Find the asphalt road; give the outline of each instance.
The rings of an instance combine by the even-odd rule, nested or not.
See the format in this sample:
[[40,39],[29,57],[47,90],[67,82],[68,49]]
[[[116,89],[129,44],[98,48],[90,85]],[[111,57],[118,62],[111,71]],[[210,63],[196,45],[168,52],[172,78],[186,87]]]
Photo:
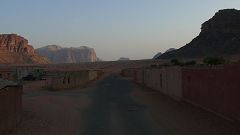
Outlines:
[[142,105],[134,100],[131,94],[134,89],[135,85],[128,80],[124,79],[117,75],[110,75],[97,84],[97,87],[93,91],[89,93],[89,97],[92,102],[92,104],[84,111],[83,116],[82,122],[84,126],[79,132],[80,135],[169,135],[161,127],[154,122],[154,120],[146,115],[146,111],[148,111],[147,107]]

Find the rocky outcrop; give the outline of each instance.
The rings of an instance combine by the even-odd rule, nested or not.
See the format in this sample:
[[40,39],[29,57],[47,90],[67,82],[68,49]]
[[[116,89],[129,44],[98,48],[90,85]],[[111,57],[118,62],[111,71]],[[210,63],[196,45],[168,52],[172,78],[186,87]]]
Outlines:
[[178,58],[200,58],[212,56],[219,56],[226,57],[234,55],[240,55],[240,10],[232,9],[224,9],[226,10],[221,10],[214,15],[211,19],[202,24],[202,26],[200,34],[188,44],[179,49],[169,52],[165,53],[159,57],[158,56],[159,59]]
[[37,54],[32,46],[28,44],[28,40],[16,34],[0,34],[0,63],[3,64],[44,64],[48,63],[48,60],[46,58],[42,57]]
[[162,53],[160,52],[158,53],[155,55],[154,55],[153,59],[155,59],[162,55]]
[[1,35],[0,36],[0,47],[1,51],[14,52],[18,53],[22,53],[30,55],[34,55],[35,53],[34,48],[28,44],[28,40],[22,37],[15,34],[3,34]]
[[177,49],[173,48],[169,48],[169,49],[164,52],[166,53],[171,52]]
[[84,46],[78,47],[64,48],[60,46],[56,45],[50,45],[43,47],[36,50],[39,54],[46,57],[53,63],[71,63],[88,62],[94,62],[98,61],[98,59],[96,55],[95,50],[92,48],[91,48]]
[[240,30],[240,10],[232,9],[224,9],[226,10],[221,10],[215,14],[215,16],[209,20],[202,24],[201,33],[201,34],[210,33],[217,33],[234,34],[238,34],[239,36]]

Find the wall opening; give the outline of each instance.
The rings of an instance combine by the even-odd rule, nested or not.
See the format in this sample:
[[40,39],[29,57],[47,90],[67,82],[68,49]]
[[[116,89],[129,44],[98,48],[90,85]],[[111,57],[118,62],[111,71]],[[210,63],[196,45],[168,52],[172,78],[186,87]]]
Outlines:
[[63,84],[65,84],[65,81],[66,77],[64,76],[63,80]]
[[68,84],[70,84],[70,75],[68,78]]

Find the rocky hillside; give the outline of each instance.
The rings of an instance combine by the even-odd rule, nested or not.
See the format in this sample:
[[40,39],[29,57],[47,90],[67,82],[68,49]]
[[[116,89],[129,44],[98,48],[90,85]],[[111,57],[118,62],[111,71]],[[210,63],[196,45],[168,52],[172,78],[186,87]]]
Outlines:
[[163,54],[160,52],[158,53],[155,55],[154,55],[153,59],[155,59],[161,56]]
[[175,48],[169,48],[169,49],[164,52],[166,53],[176,50]]
[[64,48],[60,46],[56,45],[50,45],[48,46],[47,46],[40,48],[36,50],[39,54],[46,57],[53,63],[71,63],[88,62],[94,62],[98,61],[98,59],[95,52],[93,48],[86,47],[86,46],[79,47],[73,48],[75,47],[68,48]]
[[221,10],[216,13],[211,19],[202,24],[202,26],[200,34],[188,44],[179,49],[169,52],[165,53],[159,57],[158,56],[159,59],[178,58],[200,58],[212,56],[220,56],[225,57],[233,55],[240,55],[240,10],[230,9],[224,9],[226,10]]
[[15,34],[0,34],[0,63],[3,64],[47,64],[48,62],[49,61],[45,58],[38,55],[35,51],[33,47],[28,44],[28,40],[23,37],[20,36]]
[[[159,57],[164,53],[160,52],[158,53],[155,55],[154,55],[153,59],[157,59]],[[176,50],[175,48],[170,48],[166,50],[165,53],[166,53]]]

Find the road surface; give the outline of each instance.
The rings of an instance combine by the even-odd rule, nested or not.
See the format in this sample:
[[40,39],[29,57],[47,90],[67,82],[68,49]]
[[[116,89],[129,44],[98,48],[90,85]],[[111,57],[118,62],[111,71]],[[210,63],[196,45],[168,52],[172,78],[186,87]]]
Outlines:
[[92,101],[92,105],[87,108],[83,115],[84,120],[84,128],[81,134],[92,135],[169,135],[160,127],[149,117],[147,117],[146,112],[148,108],[137,102],[133,98],[131,94],[134,89],[134,85],[130,81],[123,79],[116,75],[111,75],[100,82],[95,90],[90,93],[90,97]]

